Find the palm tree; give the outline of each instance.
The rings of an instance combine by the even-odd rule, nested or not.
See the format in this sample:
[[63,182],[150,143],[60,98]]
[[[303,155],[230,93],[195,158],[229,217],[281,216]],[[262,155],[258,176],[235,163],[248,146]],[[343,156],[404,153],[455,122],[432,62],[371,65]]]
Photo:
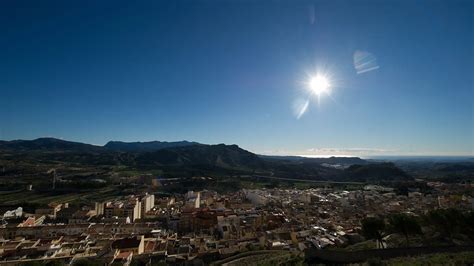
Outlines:
[[383,243],[383,239],[386,227],[386,224],[384,218],[369,217],[362,220],[362,232],[365,238],[369,239],[373,239],[377,240],[380,244],[382,248],[385,248]]
[[422,234],[421,227],[417,220],[414,216],[405,214],[395,214],[391,216],[390,216],[388,220],[389,221],[390,231],[392,232],[401,234],[405,236],[406,242],[406,246],[409,247],[409,235],[411,235]]

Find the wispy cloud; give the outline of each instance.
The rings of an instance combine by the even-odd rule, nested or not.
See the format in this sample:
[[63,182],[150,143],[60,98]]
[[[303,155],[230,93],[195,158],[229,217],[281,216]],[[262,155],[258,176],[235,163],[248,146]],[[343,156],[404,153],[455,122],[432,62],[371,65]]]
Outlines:
[[307,156],[311,157],[318,156],[324,157],[329,156],[364,156],[387,155],[395,155],[400,154],[400,150],[393,149],[375,148],[355,147],[357,148],[310,148],[303,150],[293,150],[293,151],[281,149],[277,150],[267,150],[262,153],[272,155],[290,155]]
[[307,152],[326,153],[330,152],[329,153],[333,152],[338,153],[379,153],[396,152],[400,150],[397,150],[388,149],[374,148],[325,148],[311,148],[306,150]]
[[347,157],[360,157],[383,156],[474,156],[472,153],[464,153],[444,151],[445,152],[427,151],[420,151],[408,150],[396,149],[376,148],[356,147],[354,148],[310,148],[303,150],[290,150],[284,149],[270,150],[266,150],[260,153],[262,154],[269,155],[289,155],[311,157],[328,157],[332,156]]
[[298,155],[307,156],[365,156],[386,155],[391,155],[396,154],[400,152],[399,150],[390,149],[376,148],[357,147],[355,148],[310,148]]

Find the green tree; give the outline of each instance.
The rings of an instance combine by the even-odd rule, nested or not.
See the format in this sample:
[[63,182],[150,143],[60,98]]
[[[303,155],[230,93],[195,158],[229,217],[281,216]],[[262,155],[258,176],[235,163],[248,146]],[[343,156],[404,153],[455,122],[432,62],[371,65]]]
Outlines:
[[465,219],[464,221],[466,232],[466,233],[471,240],[474,240],[474,211],[470,211],[464,215]]
[[75,266],[98,266],[103,265],[100,262],[92,260],[86,258],[82,258],[82,259],[75,260],[72,265]]
[[440,233],[443,236],[447,238],[453,243],[453,238],[455,234],[459,233],[464,226],[464,221],[466,221],[466,218],[462,212],[456,209],[436,209],[438,210],[433,210],[428,213],[424,218],[427,225],[431,226],[435,231]]
[[369,239],[373,239],[377,240],[380,244],[382,248],[385,248],[383,243],[383,239],[385,232],[386,228],[386,224],[384,218],[369,217],[362,220],[362,232],[365,238]]
[[31,261],[27,262],[23,262],[18,265],[25,266],[42,266],[43,264],[41,262],[37,261]]
[[394,233],[398,233],[404,236],[405,236],[406,242],[406,246],[409,247],[409,236],[411,235],[422,234],[421,226],[420,225],[415,217],[411,215],[403,214],[395,214],[391,216],[388,219],[390,231]]
[[46,262],[45,265],[48,266],[61,266],[65,264],[65,262],[61,260],[53,260]]

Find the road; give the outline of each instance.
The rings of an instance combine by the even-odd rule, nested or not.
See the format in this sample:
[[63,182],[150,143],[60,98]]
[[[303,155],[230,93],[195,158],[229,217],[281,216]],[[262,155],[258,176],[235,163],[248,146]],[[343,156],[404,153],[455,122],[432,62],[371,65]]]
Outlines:
[[367,183],[363,182],[359,182],[343,181],[327,181],[317,180],[299,179],[285,178],[270,176],[253,176],[256,178],[272,179],[279,180],[287,181],[300,182],[318,183],[325,184],[344,184],[363,185]]

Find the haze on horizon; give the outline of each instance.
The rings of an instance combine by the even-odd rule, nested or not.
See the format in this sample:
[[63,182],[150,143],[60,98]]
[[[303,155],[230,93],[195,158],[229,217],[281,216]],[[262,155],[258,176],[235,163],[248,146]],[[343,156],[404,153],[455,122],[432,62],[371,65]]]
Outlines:
[[[29,139],[48,136],[69,140],[102,145],[110,140],[133,141],[165,141],[186,140],[204,143],[236,144],[255,153],[282,155],[340,155],[363,156],[390,155],[435,155],[474,156],[473,2],[468,0],[421,1],[393,0],[375,2],[359,1],[143,1],[136,3],[125,1],[25,1],[0,2],[0,23],[4,26],[0,35],[0,140]],[[316,80],[328,88],[307,90],[320,73],[327,79]]]

